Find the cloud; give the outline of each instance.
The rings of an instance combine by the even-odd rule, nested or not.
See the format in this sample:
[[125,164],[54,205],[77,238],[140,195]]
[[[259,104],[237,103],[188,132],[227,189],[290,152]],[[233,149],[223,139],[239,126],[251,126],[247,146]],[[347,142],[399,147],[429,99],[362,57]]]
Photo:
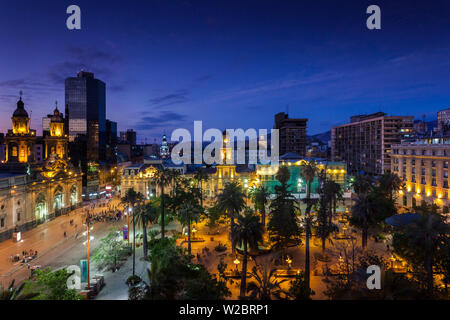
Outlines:
[[160,107],[168,106],[171,105],[184,103],[188,101],[189,90],[183,89],[166,95],[156,97],[148,99],[151,106]]
[[151,131],[151,130],[163,127],[165,128],[169,128],[173,127],[182,122],[186,120],[186,115],[172,111],[163,111],[156,115],[146,115],[149,113],[144,113],[144,115],[141,119],[135,126],[138,130]]
[[211,74],[207,74],[209,75],[205,75],[197,78],[195,80],[194,78],[194,82],[205,82],[210,80],[214,77]]

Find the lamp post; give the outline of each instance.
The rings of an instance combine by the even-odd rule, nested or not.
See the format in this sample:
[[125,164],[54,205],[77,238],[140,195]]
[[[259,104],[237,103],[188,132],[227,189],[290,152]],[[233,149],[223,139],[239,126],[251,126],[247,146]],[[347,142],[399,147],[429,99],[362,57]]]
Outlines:
[[86,222],[86,231],[84,234],[87,238],[85,243],[87,250],[87,280],[88,290],[90,290],[90,240],[92,240],[95,238],[90,236],[90,230],[92,230],[92,228],[90,225],[90,215],[89,211],[87,211]]
[[288,256],[287,255],[286,261],[288,264],[288,270],[290,270],[291,269],[292,259]]
[[240,263],[240,261],[237,257],[236,255],[236,259],[232,262],[234,263],[236,267],[236,271],[238,271],[238,266]]

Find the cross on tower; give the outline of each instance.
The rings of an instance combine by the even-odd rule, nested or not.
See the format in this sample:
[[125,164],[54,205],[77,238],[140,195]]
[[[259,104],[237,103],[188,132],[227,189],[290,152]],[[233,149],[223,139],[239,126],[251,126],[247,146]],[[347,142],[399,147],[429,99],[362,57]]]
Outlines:
[[23,91],[21,89],[19,92],[20,96],[20,100],[22,100]]

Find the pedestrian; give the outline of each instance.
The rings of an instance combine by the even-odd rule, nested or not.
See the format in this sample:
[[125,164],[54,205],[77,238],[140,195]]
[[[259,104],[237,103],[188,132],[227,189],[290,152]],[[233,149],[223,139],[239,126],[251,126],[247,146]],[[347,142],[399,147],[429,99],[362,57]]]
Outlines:
[[66,237],[66,231],[64,231],[64,237]]

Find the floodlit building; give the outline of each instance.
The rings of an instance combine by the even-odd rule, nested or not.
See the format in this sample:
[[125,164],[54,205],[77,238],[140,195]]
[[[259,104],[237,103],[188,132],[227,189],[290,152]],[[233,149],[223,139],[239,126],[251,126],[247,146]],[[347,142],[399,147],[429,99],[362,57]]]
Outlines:
[[81,204],[81,174],[67,162],[67,146],[68,138],[64,131],[64,122],[56,107],[50,120],[48,136],[36,137],[36,131],[29,128],[29,117],[21,97],[12,116],[13,129],[8,130],[4,140],[6,154],[4,162],[0,166],[0,241],[9,239],[13,234],[17,237],[20,232],[28,230],[65,212],[72,209]]
[[411,207],[420,204],[422,200],[442,206],[448,206],[450,202],[449,183],[448,177],[450,157],[450,137],[444,138],[437,138],[419,139],[411,141],[406,141],[392,146],[392,156],[391,171],[399,176],[405,184],[405,188],[400,193],[398,200],[400,205]]

